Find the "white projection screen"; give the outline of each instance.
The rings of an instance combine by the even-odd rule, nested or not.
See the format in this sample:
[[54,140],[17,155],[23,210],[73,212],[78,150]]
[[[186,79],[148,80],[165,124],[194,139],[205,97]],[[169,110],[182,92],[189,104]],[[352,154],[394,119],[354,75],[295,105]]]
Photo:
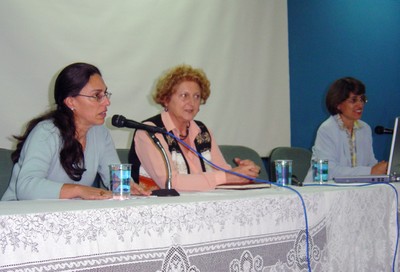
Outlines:
[[53,92],[54,80],[60,69],[73,62],[86,62],[96,65],[100,70],[112,96],[105,125],[110,129],[117,148],[129,148],[133,133],[131,129],[119,129],[112,127],[110,120],[114,114],[121,114],[129,119],[141,121],[162,111],[150,98],[155,81],[167,68],[183,63],[204,69],[211,82],[211,95],[196,117],[207,125],[217,139],[218,144],[244,145],[253,148],[262,156],[268,156],[271,149],[277,146],[290,146],[290,119],[287,9],[286,0],[66,0],[0,0],[0,89],[1,93],[0,120],[1,124],[0,148],[16,148],[12,136],[23,132],[28,121],[54,106]]

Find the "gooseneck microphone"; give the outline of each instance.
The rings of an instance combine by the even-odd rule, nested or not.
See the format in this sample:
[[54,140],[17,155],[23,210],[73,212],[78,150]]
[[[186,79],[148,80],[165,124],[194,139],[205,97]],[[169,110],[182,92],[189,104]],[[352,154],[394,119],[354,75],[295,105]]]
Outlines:
[[180,195],[176,190],[172,188],[172,174],[171,165],[165,150],[164,148],[156,136],[152,132],[148,132],[149,136],[151,137],[153,141],[158,147],[164,158],[165,163],[167,168],[167,178],[165,184],[165,189],[161,189],[155,190],[152,191],[152,195],[164,197],[173,196],[178,196]]
[[393,129],[385,128],[382,126],[376,126],[375,129],[375,133],[378,134],[393,134]]
[[114,115],[112,118],[112,125],[116,127],[122,128],[123,127],[135,129],[143,130],[154,133],[167,133],[167,131],[163,128],[147,125],[131,120],[126,119],[124,116],[120,115]]
[[164,197],[171,196],[178,196],[180,195],[176,190],[172,188],[172,176],[171,165],[165,150],[164,148],[158,139],[154,134],[155,133],[169,134],[164,128],[153,126],[151,126],[131,120],[126,119],[123,115],[114,115],[112,118],[112,125],[119,128],[123,127],[147,131],[150,137],[159,149],[164,159],[167,169],[167,179],[165,185],[165,189],[152,190],[152,195]]

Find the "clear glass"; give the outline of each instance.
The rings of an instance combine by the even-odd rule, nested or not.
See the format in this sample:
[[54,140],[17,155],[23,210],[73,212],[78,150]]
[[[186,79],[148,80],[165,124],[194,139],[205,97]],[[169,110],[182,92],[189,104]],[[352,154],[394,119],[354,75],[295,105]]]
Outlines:
[[108,167],[110,167],[110,177],[111,189],[113,194],[113,198],[115,199],[122,200],[129,199],[130,197],[130,190],[131,168],[131,164],[112,164]]
[[276,184],[283,186],[287,186],[292,184],[292,160],[275,160]]
[[324,159],[313,159],[312,162],[312,167],[313,181],[322,183],[328,181],[328,160]]

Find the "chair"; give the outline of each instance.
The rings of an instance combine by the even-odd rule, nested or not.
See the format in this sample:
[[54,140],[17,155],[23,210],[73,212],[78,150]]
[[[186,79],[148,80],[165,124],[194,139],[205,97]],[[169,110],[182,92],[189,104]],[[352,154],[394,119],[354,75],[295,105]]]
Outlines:
[[237,166],[234,161],[234,158],[238,157],[242,159],[247,159],[251,160],[259,166],[260,166],[261,170],[259,175],[258,178],[264,180],[269,180],[267,171],[261,158],[259,154],[254,150],[248,147],[236,145],[219,145],[219,147],[224,157],[228,164],[229,164],[233,167]]
[[122,149],[116,149],[118,155],[121,162],[122,163],[129,163],[128,160],[129,149],[124,149],[120,148]]
[[13,164],[11,157],[13,150],[8,149],[0,148],[0,200],[9,185],[9,184],[12,172]]
[[[116,149],[117,153],[121,163],[129,163],[128,161],[128,157],[129,149],[125,149],[121,148],[120,149]],[[99,174],[97,174],[92,186],[99,188],[105,189],[109,189],[104,186],[104,185]]]
[[310,166],[310,162],[312,154],[310,150],[304,148],[296,147],[275,147],[271,152],[269,158],[270,171],[271,177],[271,181],[276,181],[275,168],[275,160],[285,159],[292,160],[292,175],[295,175],[300,183],[304,181]]

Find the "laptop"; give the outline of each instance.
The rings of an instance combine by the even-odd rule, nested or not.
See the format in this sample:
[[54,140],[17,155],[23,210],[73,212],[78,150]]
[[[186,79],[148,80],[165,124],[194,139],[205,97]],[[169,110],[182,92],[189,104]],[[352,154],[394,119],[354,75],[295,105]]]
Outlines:
[[337,183],[363,183],[386,182],[391,182],[400,181],[400,127],[399,129],[400,116],[395,119],[390,154],[388,164],[387,175],[366,175],[348,176],[334,177],[333,180]]

